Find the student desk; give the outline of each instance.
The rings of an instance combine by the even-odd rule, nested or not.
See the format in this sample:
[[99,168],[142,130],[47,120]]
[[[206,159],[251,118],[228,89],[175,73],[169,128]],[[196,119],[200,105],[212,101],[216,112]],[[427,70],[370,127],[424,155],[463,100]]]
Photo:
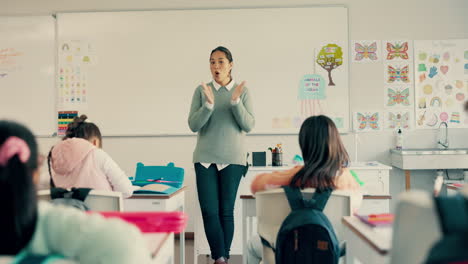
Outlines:
[[359,260],[359,262],[364,264],[368,263],[371,264],[377,263],[382,264],[390,263],[389,252],[391,248],[392,227],[371,227],[364,223],[356,217],[352,216],[348,216],[344,217],[342,221],[345,227],[344,229],[343,238],[346,242],[346,264],[354,264],[355,259]]
[[[147,194],[135,194],[128,198],[124,199],[124,211],[180,211],[184,212],[184,203],[185,191],[186,187],[184,186],[175,192],[171,194],[167,195]],[[183,264],[185,263],[185,233],[181,231],[180,236],[180,263]],[[172,261],[168,263],[173,263],[173,258]],[[167,262],[157,262],[160,263],[165,263]]]

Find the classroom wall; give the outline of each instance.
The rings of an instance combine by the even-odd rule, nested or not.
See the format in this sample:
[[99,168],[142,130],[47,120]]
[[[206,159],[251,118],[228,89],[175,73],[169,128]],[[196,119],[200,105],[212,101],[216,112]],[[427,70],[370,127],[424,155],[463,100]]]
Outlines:
[[[389,1],[377,0],[344,0],[340,1],[294,0],[283,1],[279,0],[244,0],[230,1],[208,0],[161,1],[143,0],[60,1],[46,0],[0,0],[1,6],[0,15],[49,14],[62,11],[103,11],[161,9],[186,9],[290,6],[332,4],[343,4],[349,7],[349,22],[350,40],[379,39],[435,39],[468,38],[468,1],[464,0],[418,0],[414,1],[400,0]],[[194,195],[194,177],[191,162],[196,137],[191,136],[163,137],[113,137],[104,139],[104,148],[128,173],[133,175],[137,160],[149,164],[163,164],[173,161],[176,165],[187,168],[186,181],[188,188],[186,199],[186,207],[189,214],[197,201]],[[350,64],[350,101],[351,111],[383,110],[383,72],[381,64]],[[392,132],[385,131],[376,133],[350,134],[342,135],[345,145],[349,152],[352,160],[365,161],[377,160],[385,164],[390,164],[389,149],[395,146]],[[279,142],[283,143],[285,161],[290,160],[294,154],[300,153],[296,135],[247,136],[248,151],[261,151]],[[427,130],[418,130],[405,133],[405,147],[436,147],[437,131]],[[412,184],[414,188],[430,190],[435,171],[419,171],[413,173]],[[468,134],[468,129],[450,129],[449,134],[450,147],[468,147],[468,140],[464,140]],[[395,169],[391,171],[391,193],[394,198],[404,189],[404,175],[401,170]],[[58,139],[43,138],[39,139],[41,150],[45,153]],[[193,221],[189,221],[187,231],[194,231]],[[458,171],[451,171],[451,174],[462,174]],[[179,117],[185,122],[187,116]],[[394,208],[395,198],[390,205]],[[210,70],[206,64],[206,71]]]

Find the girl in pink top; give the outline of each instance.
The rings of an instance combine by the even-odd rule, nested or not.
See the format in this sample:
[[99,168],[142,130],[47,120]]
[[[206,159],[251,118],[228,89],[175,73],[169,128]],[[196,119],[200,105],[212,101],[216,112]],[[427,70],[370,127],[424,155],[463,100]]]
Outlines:
[[101,150],[102,144],[102,137],[99,129],[94,123],[86,122],[87,116],[82,114],[80,117],[75,117],[74,121],[69,124],[66,134],[63,140],[54,146],[49,153],[48,158],[49,172],[51,176],[51,187],[59,187],[68,189],[73,187],[82,188],[90,188],[100,190],[105,190],[122,192],[124,198],[131,196],[133,192],[133,188],[131,183],[127,176],[105,151]]

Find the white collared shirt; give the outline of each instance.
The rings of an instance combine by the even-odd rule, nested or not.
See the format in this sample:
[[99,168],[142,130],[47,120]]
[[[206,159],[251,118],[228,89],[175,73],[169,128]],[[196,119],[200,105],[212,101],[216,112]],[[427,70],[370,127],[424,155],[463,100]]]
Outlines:
[[[225,86],[224,86],[229,92],[234,86],[235,82],[232,78],[231,81]],[[219,84],[214,80],[211,81],[211,82],[216,91],[220,91],[219,90],[222,86]],[[219,171],[230,165],[231,164],[216,164],[218,171]],[[209,109],[213,109],[214,108],[214,104],[211,104],[207,102],[205,102],[205,106]],[[233,101],[232,99],[231,104],[231,105],[235,105],[239,103],[240,101],[240,97],[236,99],[238,100]],[[210,168],[208,167],[212,164],[210,163],[201,163],[205,168]]]
[[[224,87],[229,91],[232,89],[235,83],[235,82],[232,78],[230,82],[225,86]],[[211,81],[216,91],[219,91],[220,88],[223,87],[214,80]],[[207,102],[205,102],[205,106],[210,109],[213,109],[214,105]],[[239,103],[240,101],[240,96],[237,100],[233,101],[231,101],[231,105],[235,105]]]

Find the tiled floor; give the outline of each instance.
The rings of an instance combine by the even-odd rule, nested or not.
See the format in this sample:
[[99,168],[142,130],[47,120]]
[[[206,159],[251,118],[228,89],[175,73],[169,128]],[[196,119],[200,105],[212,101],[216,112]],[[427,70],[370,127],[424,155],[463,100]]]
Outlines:
[[[192,240],[186,240],[185,253],[186,257],[185,258],[185,263],[188,264],[194,264],[194,241]],[[214,261],[208,256],[199,255],[198,259],[198,263],[196,264],[213,264]],[[175,242],[175,250],[174,254],[175,258],[175,264],[179,264],[180,263],[179,258],[179,242],[177,239]],[[237,255],[236,256],[232,256],[230,260],[229,259],[229,264],[242,264],[242,257]]]

